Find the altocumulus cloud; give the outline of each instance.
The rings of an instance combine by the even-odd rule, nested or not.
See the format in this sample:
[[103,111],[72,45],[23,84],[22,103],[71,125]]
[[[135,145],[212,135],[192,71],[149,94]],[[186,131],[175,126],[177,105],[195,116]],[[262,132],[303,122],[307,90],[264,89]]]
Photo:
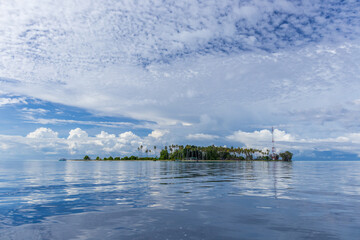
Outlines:
[[[360,1],[288,1],[284,0],[246,1],[227,0],[187,1],[78,1],[74,2],[54,1],[18,1],[1,1],[0,9],[0,93],[16,96],[26,96],[82,108],[97,114],[109,116],[124,116],[155,123],[147,127],[154,131],[151,135],[133,141],[138,143],[147,139],[189,140],[235,142],[247,144],[255,139],[268,139],[269,132],[262,130],[276,125],[292,137],[283,142],[300,144],[304,149],[306,144],[315,144],[317,149],[338,148],[333,141],[339,137],[349,138],[342,148],[346,152],[356,152],[355,138],[350,138],[360,130],[353,120],[360,118],[360,113],[357,109],[358,93],[355,89],[360,89],[360,46],[359,42],[360,30]],[[125,149],[129,144],[119,136],[86,137],[82,131],[74,129],[67,139],[55,138],[61,147],[72,145],[70,152],[75,154],[82,146],[96,146],[101,149]],[[28,118],[41,124],[61,124],[69,120],[40,118],[35,120],[29,114]],[[22,98],[3,98],[1,105],[17,104]],[[20,142],[37,140],[42,138],[25,138],[12,136]],[[3,142],[1,149],[9,148],[11,144]],[[329,143],[319,141],[315,139],[328,139]],[[82,124],[76,120],[70,120],[74,124]],[[302,139],[310,142],[304,143],[295,139]],[[39,130],[38,134],[51,134]],[[156,129],[166,129],[166,134]]]

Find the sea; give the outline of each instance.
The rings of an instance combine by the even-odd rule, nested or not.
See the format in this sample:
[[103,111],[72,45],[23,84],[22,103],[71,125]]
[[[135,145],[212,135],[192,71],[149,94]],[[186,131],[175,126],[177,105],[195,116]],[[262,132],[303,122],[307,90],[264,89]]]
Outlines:
[[0,240],[14,239],[35,240],[44,239],[126,239],[272,239],[360,239],[360,161],[304,161],[282,162],[248,161],[220,162],[127,161],[68,161],[31,160],[27,161],[0,161]]

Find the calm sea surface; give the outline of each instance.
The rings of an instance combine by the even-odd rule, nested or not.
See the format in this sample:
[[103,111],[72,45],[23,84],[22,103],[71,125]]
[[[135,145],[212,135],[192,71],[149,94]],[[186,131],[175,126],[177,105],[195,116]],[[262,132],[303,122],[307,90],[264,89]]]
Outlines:
[[138,161],[130,162],[73,162],[43,161],[25,161],[21,162],[0,162],[0,239],[182,239],[360,239],[360,162],[249,162],[197,163]]

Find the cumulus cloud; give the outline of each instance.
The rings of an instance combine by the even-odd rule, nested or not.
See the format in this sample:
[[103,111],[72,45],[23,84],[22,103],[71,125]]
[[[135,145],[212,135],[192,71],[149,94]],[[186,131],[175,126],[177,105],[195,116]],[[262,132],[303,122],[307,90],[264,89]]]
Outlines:
[[132,132],[130,131],[129,131],[119,134],[119,138],[125,140],[125,141],[138,139],[139,137]]
[[95,136],[98,138],[108,139],[112,139],[116,137],[116,135],[114,134],[110,134],[104,131],[101,131],[101,133]]
[[25,137],[30,138],[56,138],[58,137],[58,133],[53,131],[52,129],[48,128],[41,127],[30,133]]
[[[357,63],[360,62],[359,28],[360,22],[360,3],[356,1],[304,1],[270,0],[260,1],[214,0],[185,2],[181,1],[82,1],[70,2],[41,0],[37,2],[16,0],[0,2],[0,94],[24,95],[62,104],[84,108],[94,113],[110,116],[124,116],[153,122],[148,128],[155,131],[148,136],[154,140],[165,137],[158,129],[167,129],[173,134],[206,140],[209,128],[214,136],[239,130],[248,131],[274,125],[284,126],[293,135],[305,139],[323,139],[350,134],[357,131],[354,119],[359,119],[360,111],[355,111],[359,97],[357,91],[360,87],[360,71]],[[65,123],[132,128],[134,124],[112,123],[59,119],[36,118],[29,114],[27,121],[39,124],[61,124]],[[226,140],[236,141],[240,138],[250,142],[257,137],[269,137],[267,132],[254,133],[250,136],[238,131]],[[68,140],[77,138],[92,139],[83,132],[74,131]],[[15,98],[2,98],[0,106],[21,101]]]
[[[256,143],[271,142],[272,140],[272,132],[266,129],[263,129],[263,130],[251,132],[245,132],[240,130],[235,132],[231,135],[227,136],[227,140],[228,139],[232,141],[235,141],[244,143],[246,145],[250,145]],[[274,129],[274,139],[276,139],[276,141],[289,142],[294,142],[295,138],[289,134],[284,131],[278,130],[279,129]]]
[[157,139],[162,137],[166,134],[170,132],[167,130],[155,130],[153,131],[147,136],[152,137]]
[[[89,136],[87,132],[79,128],[70,130],[68,137],[58,137],[58,133],[48,128],[39,128],[25,136],[0,135],[0,152],[3,157],[20,157],[16,150],[22,148],[21,154],[28,158],[41,156],[51,158],[57,157],[78,158],[86,154],[93,156],[106,156],[111,155],[113,156],[136,155],[140,154],[137,148],[142,144],[143,150],[152,149],[156,145],[159,149],[165,145],[169,144],[168,140],[163,141],[159,141],[150,136],[140,137],[130,131],[122,133],[117,136],[113,134],[103,131],[94,136]],[[360,132],[347,134],[333,138],[311,138],[305,139],[294,136],[282,130],[275,129],[274,134],[276,147],[278,152],[287,150],[294,151],[299,158],[304,153],[315,151],[336,151],[360,155]],[[270,149],[272,145],[271,140],[271,132],[266,129],[250,132],[236,131],[231,135],[224,137],[214,135],[200,134],[194,134],[188,140],[207,140],[222,139],[232,146],[243,146],[261,149]]]
[[55,156],[80,157],[84,154],[97,155],[103,155],[110,154],[119,156],[126,154],[138,154],[137,149],[140,145],[144,145],[144,149],[154,147],[152,146],[158,142],[153,142],[153,138],[147,137],[142,138],[130,131],[124,132],[117,136],[104,131],[94,136],[89,136],[87,132],[79,128],[70,130],[68,137],[64,138],[58,137],[58,133],[49,128],[39,128],[34,131],[29,133],[26,137],[6,135],[0,135],[0,149],[5,156],[14,154],[16,156],[16,149],[22,148],[22,154],[27,154],[28,157],[46,154],[44,155]]
[[88,138],[88,136],[87,132],[82,130],[83,129],[77,128],[72,130],[69,133],[68,139],[84,139]]
[[[360,133],[351,133],[336,137],[332,138],[299,138],[298,136],[294,136],[284,131],[278,129],[274,129],[274,135],[275,145],[277,152],[285,151],[290,150],[296,151],[301,156],[302,152],[321,151],[339,151],[345,153],[358,154],[356,155],[360,156]],[[264,130],[249,132],[237,131],[225,138],[232,142],[236,142],[244,144],[247,147],[262,149],[270,149],[272,146],[272,135],[270,131],[266,129],[262,129]]]

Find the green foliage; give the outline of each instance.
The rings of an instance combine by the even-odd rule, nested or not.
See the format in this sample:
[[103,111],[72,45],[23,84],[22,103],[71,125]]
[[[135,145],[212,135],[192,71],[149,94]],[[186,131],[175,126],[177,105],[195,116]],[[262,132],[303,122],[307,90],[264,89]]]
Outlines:
[[229,152],[225,151],[221,151],[220,153],[219,151],[219,158],[223,160],[230,159],[231,159],[231,156]]
[[158,159],[162,160],[166,160],[169,159],[169,154],[167,148],[162,150],[161,150],[160,154],[160,158]]
[[292,153],[288,151],[287,151],[283,153],[280,153],[280,157],[281,157],[283,161],[291,161],[292,159],[293,153]]
[[206,153],[206,160],[215,160],[219,159],[219,154],[215,146],[213,145],[208,147],[207,146]]
[[[160,152],[160,160],[166,160],[170,159],[175,160],[250,160],[254,159],[259,160],[271,160],[272,158],[268,151],[262,151],[257,149],[247,148],[233,147],[229,148],[224,146],[217,146],[213,145],[205,147],[200,146],[188,145],[185,146],[181,145],[170,145],[163,148]],[[102,160],[157,160],[157,157],[150,157],[148,155],[145,157],[133,156],[126,156],[122,158],[118,157],[114,158],[111,156]],[[277,161],[281,157],[283,161],[291,161],[292,157],[292,153],[288,151],[275,156]],[[138,149],[140,155],[142,150],[145,147],[141,146]],[[83,159],[90,160],[90,157],[86,155]],[[101,160],[101,157],[96,157],[96,160]],[[154,152],[156,152],[156,146],[154,146]],[[147,153],[151,152],[147,148],[148,152]]]
[[170,159],[177,159],[200,160],[244,160],[245,158],[248,160],[253,160],[254,154],[258,154],[257,159],[260,159],[260,153],[261,157],[265,159],[268,153],[255,149],[237,148],[232,147],[230,148],[220,146],[220,147],[212,145],[205,147],[190,145],[183,146],[181,145],[172,145],[170,148],[171,153],[170,155]]
[[87,155],[85,155],[83,159],[86,160],[91,160],[91,158]]
[[169,158],[174,160],[177,159],[181,159],[182,157],[181,158],[182,154],[182,152],[180,150],[177,150],[173,151],[173,152],[170,156]]
[[260,156],[255,159],[257,160],[266,160],[267,161],[272,159],[268,156]]

